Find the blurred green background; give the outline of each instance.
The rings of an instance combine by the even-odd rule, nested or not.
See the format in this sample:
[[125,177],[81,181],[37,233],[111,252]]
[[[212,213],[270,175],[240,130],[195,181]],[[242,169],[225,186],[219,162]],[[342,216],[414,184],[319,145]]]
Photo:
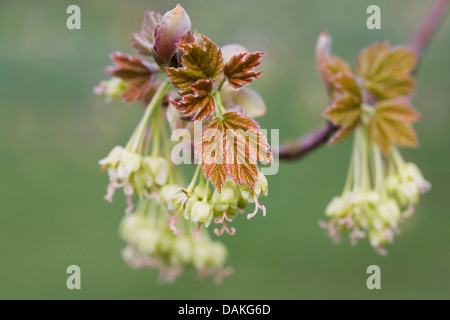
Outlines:
[[[426,194],[392,246],[388,246],[389,255],[383,258],[374,253],[366,240],[351,248],[346,238],[340,245],[333,245],[318,224],[329,201],[342,190],[350,156],[350,140],[339,146],[320,149],[299,162],[282,163],[278,174],[269,178],[270,188],[269,197],[262,200],[269,210],[266,218],[259,215],[249,222],[242,217],[234,222],[238,231],[235,236],[222,238],[230,250],[235,274],[216,286],[210,278],[199,281],[191,269],[172,284],[159,286],[155,270],[132,271],[122,260],[120,252],[124,245],[118,234],[118,224],[123,216],[124,202],[120,195],[112,205],[103,200],[108,176],[100,174],[97,161],[106,155],[114,145],[125,143],[143,113],[139,105],[106,104],[103,98],[93,95],[92,88],[105,77],[104,68],[110,64],[108,53],[117,50],[133,53],[127,36],[139,30],[145,7],[162,13],[173,8],[178,1],[129,1],[107,0],[85,1],[10,1],[0,0],[0,298],[53,299],[403,299],[450,299],[450,198],[449,194],[450,76],[450,18],[445,22],[423,59],[418,77],[419,86],[414,103],[424,117],[416,126],[421,144],[421,149],[402,150],[406,159],[417,163],[433,186],[432,192]],[[407,43],[425,15],[432,1],[415,0],[377,1],[382,11],[382,29],[371,31],[366,28],[366,8],[374,1],[352,0],[331,1],[251,0],[190,0],[180,2],[190,15],[194,28],[207,35],[220,45],[233,42],[244,44],[248,49],[265,51],[262,77],[251,86],[262,93],[268,106],[267,116],[259,121],[263,128],[279,128],[281,142],[306,132],[324,121],[320,115],[327,104],[327,97],[314,67],[314,50],[317,37],[323,30],[328,30],[334,38],[333,53],[353,62],[360,49],[374,41],[389,40],[394,44]],[[66,287],[66,267],[72,264],[80,265],[82,273],[82,290],[69,291]],[[369,291],[366,287],[366,268],[373,263],[381,267],[382,290]],[[81,7],[82,30],[66,29],[66,7],[74,2]]]

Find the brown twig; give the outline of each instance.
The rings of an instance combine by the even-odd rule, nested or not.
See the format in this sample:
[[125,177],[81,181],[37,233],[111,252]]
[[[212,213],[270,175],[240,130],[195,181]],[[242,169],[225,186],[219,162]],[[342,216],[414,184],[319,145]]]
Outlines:
[[[326,124],[302,136],[295,140],[288,141],[279,148],[279,160],[297,160],[321,146],[325,145],[329,138],[336,131],[337,127],[328,122]],[[411,41],[411,48],[421,57],[435,34],[439,26],[442,22],[444,20],[445,14],[450,4],[450,0],[436,0],[429,12],[423,23]]]
[[418,31],[414,36],[411,42],[411,47],[420,57],[434,36],[439,26],[443,21],[447,10],[450,4],[450,0],[436,0],[431,9],[428,15],[422,24]]
[[290,160],[297,159],[310,152],[314,150],[319,146],[325,144],[335,131],[337,129],[331,122],[327,122],[326,124],[302,136],[298,139],[286,142],[278,151],[280,159],[286,160]]

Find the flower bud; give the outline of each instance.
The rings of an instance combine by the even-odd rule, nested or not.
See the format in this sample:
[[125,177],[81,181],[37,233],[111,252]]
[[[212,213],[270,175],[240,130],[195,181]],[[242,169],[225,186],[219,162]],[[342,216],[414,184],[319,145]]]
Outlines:
[[187,220],[190,218],[192,209],[195,203],[198,202],[198,199],[196,195],[191,195],[187,200],[184,206],[185,208],[183,214],[184,218]]
[[174,9],[166,13],[162,18],[161,24],[155,29],[155,41],[152,49],[155,61],[160,67],[168,66],[177,50],[176,44],[179,43],[183,35],[184,34],[191,29],[191,22],[189,16],[179,3]]
[[431,189],[431,185],[423,176],[420,170],[415,164],[411,163],[406,163],[405,168],[405,172],[407,179],[415,183],[417,187],[420,194],[426,193],[427,192]]
[[205,224],[205,226],[208,226],[211,221],[213,217],[213,212],[211,207],[208,203],[200,202],[202,201],[198,201],[194,203],[194,204],[191,211],[190,217],[192,222],[200,222]]
[[254,194],[258,196],[262,194],[266,196],[268,192],[268,183],[267,179],[263,173],[261,172],[259,172],[258,178],[255,185]]
[[117,168],[117,174],[119,178],[123,178],[124,179],[128,178],[131,174],[131,173],[136,172],[140,168],[142,161],[142,156],[139,154],[134,152],[128,151],[125,150],[121,155],[121,158]]
[[194,267],[199,270],[209,267],[224,267],[228,254],[226,247],[222,243],[215,241],[214,242],[208,239],[207,241],[200,239],[194,243],[193,262]]
[[122,155],[125,151],[125,149],[121,146],[115,146],[108,155],[107,157],[99,161],[99,163],[102,167],[103,168],[111,166],[112,167],[116,167],[120,160]]
[[170,206],[174,210],[172,200],[177,191],[181,189],[179,186],[175,185],[166,185],[162,187],[160,192],[161,198],[164,204],[165,205],[169,207]]
[[105,94],[106,97],[111,100],[120,100],[127,87],[127,84],[121,79],[117,77],[114,77],[107,81],[101,81],[99,85],[94,88],[94,93],[97,94]]
[[193,253],[193,243],[192,239],[185,236],[178,236],[174,239],[172,248],[173,252],[173,253],[171,257],[172,259],[171,263],[176,264],[183,265],[187,264],[191,261]]
[[194,189],[193,194],[195,194],[198,198],[199,199],[203,199],[204,195],[205,196],[206,187],[203,183],[203,185],[197,185]]
[[378,206],[378,214],[380,218],[392,228],[396,228],[399,221],[401,217],[401,213],[399,208],[395,200],[388,200]]
[[349,206],[345,200],[341,197],[334,197],[330,203],[328,205],[325,212],[328,217],[342,218],[346,216],[348,212]]
[[169,169],[169,164],[166,159],[161,157],[157,158],[156,158],[148,156],[144,158],[144,163],[154,178],[155,183],[160,186],[161,186],[165,185],[168,179],[169,172],[170,168]]
[[129,181],[130,183],[133,187],[137,195],[142,195],[144,194],[146,190],[150,189],[152,186],[154,181],[153,177],[150,172],[143,167],[141,167],[132,177]]

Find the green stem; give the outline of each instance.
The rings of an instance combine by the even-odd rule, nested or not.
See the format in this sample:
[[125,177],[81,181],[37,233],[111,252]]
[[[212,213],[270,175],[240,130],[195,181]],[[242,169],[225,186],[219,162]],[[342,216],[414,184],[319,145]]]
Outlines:
[[209,191],[209,180],[206,181],[205,191],[202,201],[202,202],[207,203],[208,199]]
[[356,135],[354,138],[352,149],[352,153],[349,167],[346,180],[344,189],[343,194],[344,194],[351,191],[353,184],[352,186],[354,175],[354,171],[355,155],[356,151],[357,153],[356,146]]
[[400,153],[397,149],[396,147],[392,146],[391,149],[391,155],[396,167],[398,173],[400,177],[403,181],[407,180],[405,173],[403,169],[405,163]]
[[361,140],[362,140],[360,127],[358,127],[355,131],[354,145],[353,160],[354,161],[353,166],[353,178],[354,178],[353,182],[354,188],[358,191],[359,191],[361,187],[360,182],[361,184],[361,157],[360,159],[361,153]]
[[361,187],[363,191],[366,191],[370,189],[370,184],[369,161],[369,147],[368,149],[369,139],[367,129],[367,128],[364,124],[362,125],[361,125],[359,129],[361,132],[361,165],[362,163]]
[[227,78],[224,78],[219,85],[218,89],[216,90],[220,92],[223,87],[224,83],[225,85],[226,79]]
[[199,174],[202,167],[202,165],[200,164],[198,164],[196,170],[194,174],[194,176],[189,185],[187,189],[188,193],[191,193],[193,190]]
[[152,157],[156,159],[159,155],[160,141],[160,124],[162,116],[162,110],[160,109],[156,110],[153,118],[151,123],[152,127],[153,135],[152,144],[153,142],[152,149]]
[[215,114],[217,117],[221,117],[226,111],[222,103],[220,92],[218,90],[214,90],[212,93],[216,103],[216,110]]
[[143,140],[145,139],[145,129],[150,118],[152,114],[156,107],[160,105],[164,99],[165,96],[172,86],[168,79],[162,83],[156,92],[146,109],[143,116],[127,144],[126,148],[132,151],[138,151],[143,144]]
[[372,139],[372,143],[373,153],[375,172],[374,176],[375,180],[375,188],[380,192],[382,192],[382,187],[384,174],[383,161],[380,148],[378,146]]

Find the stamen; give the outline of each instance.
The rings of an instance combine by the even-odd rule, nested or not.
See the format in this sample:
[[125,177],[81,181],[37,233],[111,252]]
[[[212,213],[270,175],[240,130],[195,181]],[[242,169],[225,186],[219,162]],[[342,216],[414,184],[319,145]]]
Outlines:
[[340,225],[344,225],[349,229],[350,229],[354,226],[353,215],[351,212],[346,217],[338,220],[338,222]]
[[387,240],[390,243],[392,243],[394,239],[394,231],[390,229],[386,229],[384,232]]
[[216,229],[214,229],[214,233],[218,236],[221,236],[224,232],[225,231],[230,235],[234,235],[236,231],[236,230],[233,226],[231,229],[228,227],[226,221],[230,222],[233,220],[229,218],[227,218],[226,211],[224,212],[223,213],[222,218],[213,220],[216,223],[222,223],[222,226],[220,230]]
[[340,235],[338,230],[335,226],[336,221],[335,219],[331,219],[328,223],[324,221],[323,220],[319,221],[319,226],[323,229],[327,230],[329,238],[336,244],[340,242],[341,240]]
[[111,203],[113,201],[113,197],[117,188],[121,188],[125,186],[127,182],[126,180],[120,183],[116,180],[118,179],[114,177],[110,177],[110,182],[108,185],[107,189],[107,193],[104,197],[104,199]]
[[183,273],[184,269],[182,266],[175,267],[167,266],[162,266],[159,268],[160,274],[158,280],[161,283],[171,283],[173,282]]
[[133,210],[134,209],[134,205],[132,195],[128,195],[130,196],[127,196],[127,207],[125,211],[126,214],[130,214]]
[[402,217],[405,218],[409,218],[413,215],[414,211],[415,210],[414,205],[410,204],[407,209],[408,210],[406,210],[402,213]]
[[124,194],[127,195],[127,207],[125,211],[126,214],[130,214],[134,208],[133,200],[133,196],[134,192],[133,188],[130,184],[126,184],[124,188]]
[[365,232],[361,231],[359,228],[355,228],[353,232],[351,233],[349,237],[351,241],[351,245],[354,246],[357,244],[358,240],[361,240],[365,238],[366,236]]
[[201,223],[199,222],[195,231],[191,231],[191,235],[192,234],[194,235],[194,239],[197,240],[200,234],[200,231]]
[[387,254],[387,250],[381,247],[377,247],[375,250],[378,254],[382,256],[386,256]]
[[169,227],[172,231],[174,235],[183,233],[181,231],[181,230],[176,227],[175,224],[178,222],[179,212],[174,216],[173,217],[170,215],[170,211],[167,211],[167,217],[169,221]]
[[253,196],[255,203],[255,209],[252,213],[247,215],[247,218],[248,220],[252,218],[257,214],[259,208],[260,209],[263,211],[263,216],[267,215],[266,214],[266,210],[265,206],[264,206],[260,204],[259,203],[256,195],[253,195]]
[[116,188],[112,182],[110,182],[107,187],[107,193],[104,197],[104,199],[108,201],[110,203],[112,203]]
[[227,217],[226,211],[224,211],[222,217],[219,219],[215,219],[214,222],[218,224],[221,223],[223,223],[224,220],[226,220],[230,222],[233,220]]
[[222,268],[218,268],[215,275],[213,280],[215,284],[220,284],[223,280],[224,278],[229,276],[233,274],[234,271],[233,268],[229,267],[224,267]]

